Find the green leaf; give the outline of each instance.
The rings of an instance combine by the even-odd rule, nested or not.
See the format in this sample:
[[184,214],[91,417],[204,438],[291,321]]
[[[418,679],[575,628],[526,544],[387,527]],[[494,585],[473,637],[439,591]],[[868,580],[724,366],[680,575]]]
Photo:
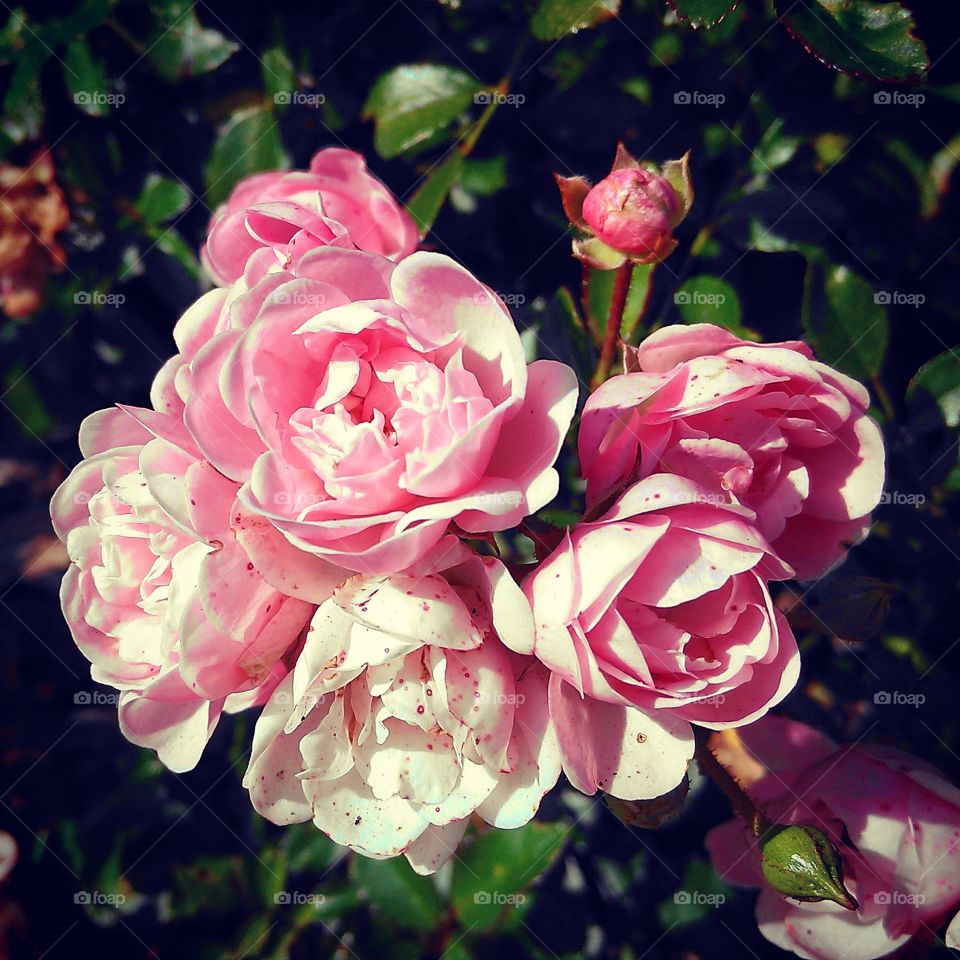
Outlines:
[[559,288],[556,292],[551,305],[551,319],[555,320],[571,350],[574,367],[581,379],[585,381],[589,379],[596,361],[591,352],[589,335],[584,327],[578,306],[568,288]]
[[505,152],[486,159],[466,159],[459,180],[459,186],[465,191],[476,196],[491,196],[507,186],[508,181],[507,170],[507,156]]
[[171,912],[174,917],[181,918],[232,912],[240,904],[251,902],[248,881],[242,860],[238,857],[213,857],[201,856],[191,863],[173,866],[173,888],[171,900]]
[[562,530],[573,527],[577,524],[581,522],[582,518],[581,514],[573,510],[561,508],[550,508],[543,509],[536,514],[537,518],[552,526]]
[[0,129],[15,142],[37,138],[40,134],[44,113],[44,108],[40,90],[40,73],[49,54],[37,45],[30,45],[16,55],[15,65],[9,79],[3,102],[3,116]]
[[177,261],[192,278],[200,280],[203,272],[192,245],[187,242],[179,232],[169,227],[154,226],[147,228],[146,234],[158,250]]
[[56,422],[46,409],[42,397],[28,374],[18,365],[9,370],[4,380],[4,390],[2,394],[2,403],[14,414],[19,432],[26,438],[34,440],[51,432],[56,427]]
[[204,171],[207,201],[212,207],[226,199],[232,187],[241,179],[257,172],[286,167],[287,160],[280,138],[276,118],[271,110],[261,107],[251,107],[234,114],[221,130],[212,150]]
[[859,380],[868,380],[879,373],[883,362],[889,331],[887,312],[868,283],[844,266],[825,265],[812,258],[808,263],[802,318],[804,328],[816,351],[818,359],[835,367]]
[[435,221],[453,185],[456,181],[463,167],[465,157],[456,150],[452,155],[430,171],[407,205],[408,211],[416,223],[421,237],[425,236]]
[[525,898],[521,891],[530,886],[554,861],[560,853],[569,832],[565,824],[532,822],[522,828],[511,830],[492,830],[480,836],[467,848],[454,865],[451,886],[451,899],[462,924],[479,930],[490,929],[509,910],[523,905]]
[[33,27],[29,32],[35,37],[39,34],[49,49],[54,49],[65,45],[79,37],[85,36],[101,25],[107,20],[118,0],[80,0],[70,5],[71,9],[65,16],[47,19]]
[[542,0],[530,19],[530,31],[540,41],[550,42],[558,40],[569,34],[578,32],[583,29],[592,27],[618,14],[620,7],[620,0]]
[[385,158],[394,157],[441,133],[475,102],[475,95],[484,89],[484,85],[464,71],[442,65],[441,64],[401,65],[382,75],[375,83],[363,108],[363,118],[372,118],[375,123],[374,143],[378,152]]
[[437,890],[431,880],[416,873],[404,858],[400,857],[387,860],[374,860],[356,854],[353,861],[353,872],[356,883],[365,890],[371,903],[377,907],[382,914],[406,929],[425,931],[435,929],[441,917],[442,910]]
[[946,424],[951,427],[960,426],[960,348],[948,350],[924,364],[910,382],[907,389],[907,397],[911,399],[923,393],[927,394],[934,399],[941,410]]
[[695,29],[702,27],[710,28],[724,19],[737,5],[738,0],[669,0],[670,4],[674,7],[680,20],[689,23]]
[[0,63],[6,64],[10,61],[27,45],[31,37],[26,24],[27,14],[21,6],[14,9],[8,8],[9,16],[0,33]]
[[674,295],[674,301],[684,322],[688,324],[709,323],[720,326],[746,339],[759,340],[759,335],[741,325],[741,309],[738,294],[733,286],[719,277],[708,275],[701,275],[689,278],[680,286]]
[[170,81],[186,77],[197,76],[214,70],[240,49],[239,44],[229,40],[216,30],[203,27],[195,14],[195,5],[187,0],[177,0],[153,6],[156,18],[156,24],[148,42],[148,58],[160,75]]
[[189,189],[179,181],[163,177],[157,174],[150,174],[140,195],[134,205],[147,225],[157,225],[174,218],[188,208],[190,201]]
[[276,848],[264,847],[252,862],[248,862],[248,866],[253,872],[256,890],[260,893],[261,903],[269,907],[276,903],[279,895],[284,892],[288,875],[288,865],[284,853]]
[[665,929],[688,924],[702,919],[724,903],[732,890],[713,871],[708,864],[700,860],[692,860],[688,864],[680,887],[670,899],[661,902],[657,907],[657,915],[661,925]]
[[751,155],[751,170],[755,176],[761,177],[787,164],[795,155],[802,141],[800,137],[784,134],[785,123],[783,117],[777,117],[767,128]]
[[272,101],[280,107],[286,107],[291,101],[292,95],[298,86],[296,72],[290,59],[284,50],[280,47],[274,47],[264,52],[261,59],[261,71],[265,90]]
[[904,80],[919,79],[930,66],[924,43],[913,34],[915,26],[912,14],[897,0],[890,2],[867,0],[776,0],[776,6],[788,28],[811,53],[829,66],[856,76],[882,80]]
[[75,104],[82,110],[92,116],[104,116],[109,110],[107,95],[108,80],[104,64],[94,57],[85,38],[81,37],[73,40],[67,45],[64,60],[64,74],[68,90]]
[[285,849],[289,868],[293,873],[311,872],[322,873],[343,853],[343,849],[334,843],[311,823],[290,827],[285,833]]

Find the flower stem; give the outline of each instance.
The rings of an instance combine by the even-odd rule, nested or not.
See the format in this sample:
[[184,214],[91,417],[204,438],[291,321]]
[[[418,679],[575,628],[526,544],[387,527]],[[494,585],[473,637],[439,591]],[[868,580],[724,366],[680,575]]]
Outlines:
[[759,808],[755,805],[746,792],[729,772],[720,762],[709,746],[706,739],[698,728],[697,733],[696,758],[701,771],[712,779],[728,799],[735,813],[743,819],[757,838],[771,825]]
[[893,405],[888,392],[877,374],[871,378],[871,382],[879,401],[882,409],[888,421],[892,422],[896,421],[897,417],[896,411]]
[[597,367],[591,382],[591,389],[595,389],[609,378],[615,357],[627,298],[632,278],[633,265],[630,261],[620,266],[616,272],[605,334]]

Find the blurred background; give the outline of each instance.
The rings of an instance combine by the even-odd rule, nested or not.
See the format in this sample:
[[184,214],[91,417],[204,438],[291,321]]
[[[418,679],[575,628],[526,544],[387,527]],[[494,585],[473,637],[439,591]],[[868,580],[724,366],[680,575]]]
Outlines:
[[[279,830],[256,817],[240,784],[253,717],[224,718],[197,771],[179,777],[119,736],[114,691],[94,685],[61,617],[57,593],[67,556],[48,525],[48,497],[79,458],[75,435],[84,415],[115,402],[147,404],[150,379],[173,349],[172,324],[204,287],[197,256],[211,213],[240,178],[262,169],[306,166],[315,150],[335,144],[354,148],[431,230],[425,244],[458,258],[506,300],[533,349],[568,360],[587,380],[594,360],[572,325],[569,305],[581,282],[552,173],[602,178],[621,138],[636,156],[661,162],[691,150],[697,202],[678,234],[682,246],[654,278],[643,332],[660,323],[710,321],[765,340],[807,336],[825,361],[868,383],[889,447],[888,487],[870,539],[827,579],[780,593],[805,655],[801,682],[781,710],[842,740],[889,743],[923,756],[960,784],[960,733],[956,703],[960,656],[957,430],[960,419],[960,237],[955,169],[960,157],[960,34],[951,4],[914,2],[917,43],[903,25],[879,48],[809,28],[809,3],[676,0],[502,2],[498,0],[353,0],[349,3],[244,5],[213,0],[50,0],[0,9],[0,757],[0,958],[90,955],[197,958],[638,958],[785,957],[755,930],[752,892],[731,890],[710,872],[702,842],[706,829],[730,816],[723,797],[694,775],[682,814],[657,830],[625,826],[603,802],[562,788],[547,798],[536,823],[520,831],[479,835],[435,882],[415,876],[403,862],[378,863],[345,855],[309,825]],[[579,506],[566,491],[557,516]]]

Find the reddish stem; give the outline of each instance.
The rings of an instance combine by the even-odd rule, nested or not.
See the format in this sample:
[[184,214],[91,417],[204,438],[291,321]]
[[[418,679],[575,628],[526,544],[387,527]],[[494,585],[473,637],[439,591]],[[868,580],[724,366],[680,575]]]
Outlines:
[[617,269],[605,334],[597,367],[591,382],[591,389],[595,389],[609,378],[616,355],[627,297],[633,273],[633,263],[626,262]]

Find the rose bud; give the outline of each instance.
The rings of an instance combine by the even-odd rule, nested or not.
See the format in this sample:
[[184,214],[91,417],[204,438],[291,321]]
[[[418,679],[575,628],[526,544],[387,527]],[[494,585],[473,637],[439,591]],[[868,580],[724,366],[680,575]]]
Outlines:
[[620,143],[614,163],[609,175],[593,187],[582,177],[556,177],[567,217],[581,234],[573,243],[573,254],[595,269],[614,269],[626,262],[649,263],[665,259],[678,245],[671,232],[686,217],[692,203],[693,191],[689,173],[689,155],[666,164],[658,170],[639,164]]

